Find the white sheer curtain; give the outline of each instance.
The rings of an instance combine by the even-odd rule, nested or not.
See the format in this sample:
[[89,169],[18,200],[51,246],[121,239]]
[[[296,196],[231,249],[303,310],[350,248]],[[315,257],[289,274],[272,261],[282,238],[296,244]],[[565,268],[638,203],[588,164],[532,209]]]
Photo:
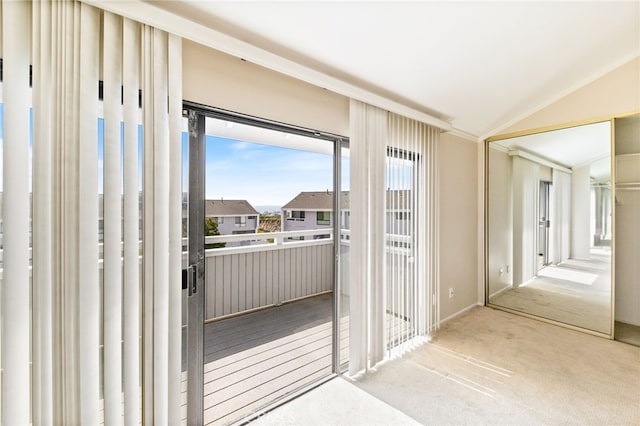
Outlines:
[[558,264],[568,259],[570,252],[570,231],[571,209],[571,175],[567,173],[553,168],[552,175],[551,200],[550,211],[551,220],[550,231],[552,244],[550,246],[550,254],[549,258],[551,263]]
[[[2,216],[4,220],[2,288],[2,424],[136,424],[175,424],[180,422],[180,252],[181,42],[177,37],[78,2],[1,2],[2,28],[4,135]],[[33,108],[33,139],[30,145],[29,105]],[[100,187],[104,187],[104,215],[100,217]],[[139,240],[139,219],[143,219],[142,251]],[[103,222],[104,243],[99,242],[100,218]],[[29,88],[29,61],[32,65],[33,90]],[[99,80],[103,80],[103,103],[99,101]],[[102,113],[104,127],[101,135],[98,119]],[[30,239],[31,198],[33,235]],[[143,146],[143,157],[139,163],[139,145]],[[32,266],[29,257],[29,241],[32,245]],[[142,193],[143,217],[139,212]],[[139,106],[139,89],[144,94]],[[29,153],[32,149],[32,176]],[[139,142],[140,123],[143,137]]]
[[350,108],[350,137],[351,167],[350,200],[351,218],[350,285],[349,373],[353,375],[372,366],[383,359],[385,350],[384,326],[385,318],[384,296],[385,206],[385,161],[388,130],[387,113],[380,109],[351,99]]
[[351,182],[350,203],[351,209],[350,302],[349,373],[353,375],[365,371],[384,359],[402,353],[438,325],[438,257],[437,174],[436,153],[438,134],[437,129],[357,101],[352,99],[350,121]]

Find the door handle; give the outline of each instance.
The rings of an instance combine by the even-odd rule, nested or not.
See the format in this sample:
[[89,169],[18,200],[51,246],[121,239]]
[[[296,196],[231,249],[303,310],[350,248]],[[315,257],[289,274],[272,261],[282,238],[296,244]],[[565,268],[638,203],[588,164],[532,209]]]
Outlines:
[[189,265],[185,271],[186,273],[186,279],[187,283],[186,287],[188,290],[188,296],[191,296],[197,293],[198,286],[197,283],[197,264]]
[[198,280],[199,272],[203,271],[204,265],[204,261],[199,261],[199,262],[189,265],[186,270],[183,270],[183,281],[186,272],[186,287],[188,290],[188,296],[193,296],[191,295],[197,294],[199,285],[198,284]]
[[182,269],[182,290],[188,289],[188,274],[189,268],[185,268],[187,269]]

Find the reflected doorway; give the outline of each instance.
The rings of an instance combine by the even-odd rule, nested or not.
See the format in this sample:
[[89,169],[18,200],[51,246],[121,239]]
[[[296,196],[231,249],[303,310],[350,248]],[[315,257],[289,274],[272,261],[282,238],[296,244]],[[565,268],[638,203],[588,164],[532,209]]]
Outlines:
[[539,196],[538,233],[538,271],[550,264],[549,263],[549,243],[550,215],[550,196],[551,182],[547,181],[540,181]]

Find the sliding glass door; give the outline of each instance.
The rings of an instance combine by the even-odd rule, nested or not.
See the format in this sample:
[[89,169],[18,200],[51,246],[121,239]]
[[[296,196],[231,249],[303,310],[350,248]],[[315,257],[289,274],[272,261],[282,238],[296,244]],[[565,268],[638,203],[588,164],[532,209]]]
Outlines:
[[339,361],[334,355],[338,338],[334,320],[334,302],[338,269],[336,260],[340,239],[334,232],[339,228],[340,182],[335,153],[341,147],[339,137],[200,106],[188,104],[190,146],[188,211],[189,249],[186,277],[189,316],[187,346],[188,357],[187,416],[189,423],[226,424],[249,419],[271,404],[289,397],[312,383],[332,375]]

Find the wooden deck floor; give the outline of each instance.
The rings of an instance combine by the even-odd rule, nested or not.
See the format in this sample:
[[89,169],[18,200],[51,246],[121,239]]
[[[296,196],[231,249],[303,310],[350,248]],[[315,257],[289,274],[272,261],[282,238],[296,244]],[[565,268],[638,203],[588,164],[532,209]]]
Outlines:
[[[211,323],[205,324],[204,403],[204,424],[227,424],[247,417],[262,407],[315,380],[331,374],[332,346],[332,294],[326,294]],[[186,373],[183,372],[183,423],[186,423]],[[341,341],[347,342],[348,325],[344,320],[341,325]],[[347,359],[347,351],[341,351],[341,359]]]
[[[332,373],[332,315],[333,293],[327,293],[286,304],[206,324],[204,332],[204,423],[212,425],[223,425],[241,421],[265,406],[310,383]],[[387,312],[387,335],[406,340],[407,322]],[[340,320],[340,363],[346,363],[348,359],[349,323],[347,315]],[[182,400],[182,422],[186,425],[186,372],[183,367]],[[342,301],[348,306],[348,298]]]

